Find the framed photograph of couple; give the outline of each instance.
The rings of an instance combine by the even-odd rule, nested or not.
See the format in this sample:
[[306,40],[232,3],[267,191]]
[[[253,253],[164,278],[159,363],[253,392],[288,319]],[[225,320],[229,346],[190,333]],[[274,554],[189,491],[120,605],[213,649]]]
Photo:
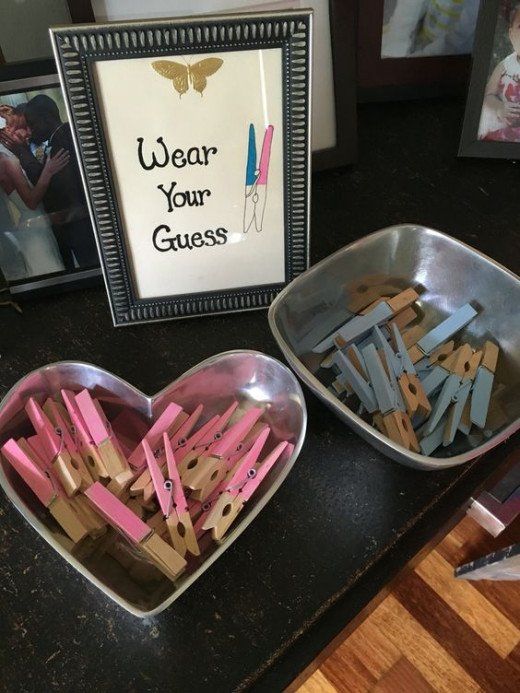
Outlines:
[[520,2],[512,0],[488,0],[482,3],[477,26],[472,73],[459,152],[459,156],[520,159]]
[[310,69],[312,21],[311,11],[225,15],[61,28],[52,31],[55,55],[74,131],[115,325],[267,307],[282,288],[308,266],[309,244],[310,116]]
[[100,277],[99,260],[65,106],[57,75],[47,73],[48,62],[17,65],[18,73],[33,75],[0,82],[0,269],[14,296],[59,287],[97,283]]

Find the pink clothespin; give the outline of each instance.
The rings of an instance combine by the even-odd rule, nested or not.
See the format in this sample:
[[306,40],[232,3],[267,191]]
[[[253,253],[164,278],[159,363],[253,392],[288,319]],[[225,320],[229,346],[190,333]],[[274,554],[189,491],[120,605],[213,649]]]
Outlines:
[[145,441],[155,450],[162,438],[163,433],[167,432],[171,435],[182,411],[182,407],[172,402],[166,408],[152,426],[148,432],[132,453],[129,459],[130,465],[135,469],[141,469],[146,463],[145,455],[142,443]]
[[128,459],[134,450],[137,444],[146,434],[149,428],[146,422],[137,412],[125,407],[112,419],[111,423],[112,429],[117,437],[126,458]]
[[139,548],[154,565],[170,579],[174,581],[187,565],[186,561],[177,551],[164,541],[144,522],[131,510],[99,482],[96,482],[86,490],[85,494],[97,512],[103,516],[109,524],[123,534],[134,545]]
[[42,445],[41,438],[36,434],[25,439],[22,438],[17,441],[23,449],[22,440],[28,446],[27,453],[36,463],[42,471],[47,472],[56,479],[61,487],[61,483],[53,470],[52,465],[48,463],[48,458]]
[[[42,444],[40,436],[35,435],[26,439],[22,438],[17,441],[20,447],[38,466],[49,478],[58,496],[63,499],[67,499],[68,504],[80,523],[85,527],[92,538],[97,538],[106,532],[106,524],[91,508],[86,498],[82,493],[78,493],[72,497],[68,498],[59,477],[56,473],[54,468],[49,461],[44,448]],[[81,456],[79,462],[83,464]]]
[[74,495],[81,489],[87,488],[93,480],[82,459],[73,461],[65,445],[63,431],[55,428],[35,399],[30,397],[25,407],[26,412],[41,441],[41,449],[44,454],[46,462],[54,467],[68,496]]
[[112,479],[129,470],[128,463],[121,450],[116,438],[106,417],[101,407],[97,401],[93,399],[89,391],[86,389],[75,395],[75,401],[87,427],[94,444],[109,475]]
[[192,468],[194,461],[222,437],[225,428],[238,406],[238,402],[233,402],[222,415],[217,415],[211,419],[211,426],[209,421],[198,430],[188,442],[185,449],[179,451],[178,468],[182,479],[188,468]]
[[[230,479],[224,492],[219,498],[206,519],[201,526],[203,530],[212,530],[212,536],[214,540],[220,541],[245,504],[256,490],[274,464],[288,447],[294,447],[285,441],[278,444],[274,450],[257,466],[251,464],[250,460],[245,458],[237,467]],[[254,458],[251,448],[250,456]]]
[[187,465],[191,460],[196,458],[222,437],[223,431],[236,410],[238,406],[238,402],[234,401],[223,414],[214,416],[211,420],[211,426],[209,421],[194,434],[196,441],[190,441],[192,449],[183,451],[183,455],[178,464],[181,476]]
[[198,537],[205,531],[204,525],[208,517],[214,508],[218,500],[232,482],[231,480],[242,475],[242,469],[248,470],[255,465],[262,449],[270,433],[270,429],[266,424],[264,427],[253,441],[239,453],[239,457],[235,462],[226,476],[214,490],[205,500],[204,503],[199,502],[191,508],[192,516],[197,516],[197,520],[195,524],[195,532]]
[[263,408],[252,408],[243,415],[240,420],[228,429],[221,438],[211,445],[208,450],[196,459],[181,476],[184,485],[193,491],[192,496],[199,500],[204,501],[220,483],[227,473],[226,459],[241,449],[243,440],[263,413]]
[[190,435],[193,429],[201,417],[203,409],[203,405],[199,404],[192,413],[180,427],[174,433],[170,433],[169,438],[171,446],[174,451],[181,447],[186,446]]
[[200,551],[193,527],[188,507],[176,463],[173,450],[168,435],[163,433],[163,444],[166,455],[167,477],[165,478],[147,441],[143,441],[143,446],[156,495],[163,513],[173,546],[181,556],[185,556],[187,551],[194,555],[200,555]]
[[[199,405],[192,414],[185,421],[178,430],[172,437],[172,446],[175,451],[181,447],[185,450],[190,450],[195,446],[201,435],[201,431],[207,427],[209,422],[203,426],[195,433],[191,437],[186,439],[199,418],[202,411],[203,405]],[[131,495],[137,495],[143,492],[145,502],[149,500],[153,494],[153,486],[148,468],[146,468],[131,486],[130,491]],[[163,466],[165,462],[164,454],[157,462]]]
[[50,471],[43,471],[40,466],[44,462],[41,460],[37,463],[27,444],[20,445],[16,440],[10,439],[2,446],[1,451],[5,458],[30,488],[40,501],[49,511],[73,542],[78,542],[88,534],[88,529],[81,521],[71,506],[69,501],[60,490],[58,485],[54,483]]
[[[56,431],[60,436],[73,462],[73,466],[79,468],[84,466],[84,462],[79,450],[79,446],[77,438],[75,438],[75,431],[64,407],[56,402],[51,398],[48,398],[42,407],[44,412],[54,426]],[[98,479],[96,468],[90,467],[87,471],[94,481]]]
[[109,474],[94,442],[87,425],[76,402],[74,392],[69,390],[61,389],[61,395],[64,403],[72,423],[78,442],[78,448],[80,453],[88,467],[91,471],[93,476],[105,479],[109,478]]

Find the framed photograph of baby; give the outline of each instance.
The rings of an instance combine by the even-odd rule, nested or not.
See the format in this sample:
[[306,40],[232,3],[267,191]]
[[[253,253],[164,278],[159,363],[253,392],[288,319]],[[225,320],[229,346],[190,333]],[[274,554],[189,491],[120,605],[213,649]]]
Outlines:
[[[56,74],[38,74],[38,62],[30,65],[33,76],[0,82],[0,270],[8,282],[11,295],[20,295],[99,282],[100,270],[95,238],[89,216],[59,80]],[[46,61],[42,66],[49,67]]]
[[123,325],[139,322],[265,308],[285,285],[308,267],[309,247],[310,117],[310,69],[312,14],[309,10],[237,14],[92,25],[52,29],[55,54],[80,157],[93,223],[96,229],[114,324]]
[[358,97],[360,101],[376,101],[423,98],[463,92],[466,87],[470,66],[470,58],[480,0],[359,0],[358,39]]
[[474,58],[459,153],[460,156],[520,159],[520,2],[512,0],[487,0],[481,4],[476,34]]

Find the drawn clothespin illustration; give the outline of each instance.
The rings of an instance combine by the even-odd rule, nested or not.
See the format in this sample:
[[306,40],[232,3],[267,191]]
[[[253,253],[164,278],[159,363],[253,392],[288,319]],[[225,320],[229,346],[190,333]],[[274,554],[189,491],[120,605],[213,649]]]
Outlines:
[[47,463],[55,469],[67,494],[71,496],[76,494],[79,490],[87,488],[94,481],[82,459],[72,459],[66,446],[64,432],[59,428],[55,428],[40,406],[34,398],[29,398],[25,408],[26,412],[41,442],[41,450]]
[[265,441],[259,438],[258,446],[255,444],[237,467],[235,472],[231,477],[224,491],[219,498],[201,528],[207,530],[211,529],[213,539],[217,541],[222,540],[225,534],[246,503],[251,497],[276,462],[290,444],[286,441],[280,442],[269,455],[257,465],[254,464]]
[[84,389],[79,393],[75,395],[75,400],[81,414],[104,465],[108,472],[109,476],[113,479],[122,473],[129,471],[129,465],[122,451],[107,419],[97,400],[93,398],[88,390]]
[[22,478],[39,500],[49,511],[71,540],[76,543],[88,535],[88,528],[83,523],[72,508],[64,493],[60,491],[58,484],[54,483],[51,474],[47,471],[43,471],[27,447],[23,449],[17,441],[10,439],[2,447],[1,451],[5,458]]
[[499,347],[490,341],[486,341],[483,350],[482,360],[477,372],[471,398],[470,417],[471,422],[483,430],[486,424],[494,378],[499,352]]
[[184,557],[187,552],[196,555],[200,555],[200,549],[193,528],[192,522],[171,444],[168,435],[163,433],[163,442],[166,458],[167,474],[165,478],[147,441],[143,440],[143,448],[157,498],[166,522],[172,545],[179,554]]
[[123,535],[135,546],[162,572],[173,582],[187,565],[186,561],[177,551],[154,532],[152,528],[142,520],[113,494],[99,482],[95,482],[92,486],[85,490],[85,494],[94,508],[109,524]]
[[243,232],[247,233],[252,227],[258,232],[262,231],[267,198],[267,185],[274,126],[268,125],[265,130],[259,163],[257,167],[257,156],[255,126],[251,123],[249,127],[248,140],[248,150],[245,181],[245,196],[243,226]]

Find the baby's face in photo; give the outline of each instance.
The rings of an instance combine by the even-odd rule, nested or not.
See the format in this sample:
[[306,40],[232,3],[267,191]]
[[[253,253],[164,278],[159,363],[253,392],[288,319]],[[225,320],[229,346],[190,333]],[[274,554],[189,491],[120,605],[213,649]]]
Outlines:
[[520,56],[520,10],[517,10],[514,17],[509,30],[509,37],[513,48],[516,53]]

